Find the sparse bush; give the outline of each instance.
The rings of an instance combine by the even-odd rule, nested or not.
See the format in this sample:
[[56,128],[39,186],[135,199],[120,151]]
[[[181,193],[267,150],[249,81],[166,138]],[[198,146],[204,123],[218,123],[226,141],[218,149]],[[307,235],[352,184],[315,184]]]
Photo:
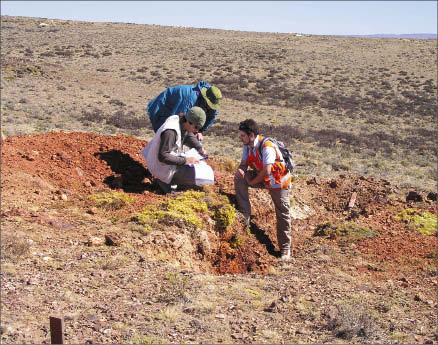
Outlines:
[[351,304],[347,302],[342,302],[336,305],[336,311],[329,321],[327,327],[328,329],[333,331],[334,336],[349,340],[356,336],[367,338],[374,333],[376,317],[367,307],[367,306],[361,303],[357,303]]
[[363,238],[372,238],[376,236],[377,232],[362,226],[360,226],[354,223],[346,222],[347,223],[334,224],[330,222],[326,222],[318,225],[315,230],[313,236],[327,236],[333,238],[341,237],[346,240],[351,241],[355,241],[359,240]]
[[168,342],[158,338],[155,336],[151,336],[140,334],[134,334],[127,342],[126,344],[164,344],[168,343]]
[[12,263],[6,263],[1,265],[1,271],[2,275],[7,276],[16,276],[17,272],[14,264]]
[[81,121],[86,121],[91,122],[98,123],[104,120],[105,118],[105,116],[102,110],[97,108],[94,108],[93,110],[89,112],[85,110],[82,111],[82,116],[78,119]]
[[98,260],[96,263],[96,267],[103,270],[116,270],[122,267],[127,264],[129,259],[126,257],[122,255],[118,255],[114,256],[109,254],[107,256],[103,258]]
[[13,262],[17,262],[25,257],[29,254],[29,243],[26,239],[18,237],[17,235],[13,235],[9,236],[2,236],[1,244],[1,248],[2,258],[3,259]]
[[122,101],[115,99],[111,99],[108,103],[113,105],[120,106],[126,106],[126,104]]
[[106,120],[107,124],[112,125],[118,128],[129,129],[134,129],[143,128],[149,126],[149,122],[145,117],[139,118],[135,117],[135,113],[131,111],[126,113],[121,110],[119,110]]

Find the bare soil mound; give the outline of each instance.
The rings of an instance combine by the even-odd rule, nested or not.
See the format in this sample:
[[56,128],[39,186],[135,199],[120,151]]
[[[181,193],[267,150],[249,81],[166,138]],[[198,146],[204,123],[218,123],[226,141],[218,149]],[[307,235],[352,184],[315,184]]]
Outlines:
[[[69,215],[65,214],[57,220],[46,220],[47,216],[45,211],[29,212],[29,202],[34,207],[39,204],[49,204],[55,201],[72,201],[84,208],[83,212],[90,211],[90,203],[86,197],[99,191],[110,190],[124,192],[133,196],[135,200],[129,209],[105,210],[104,217],[111,218],[116,216],[121,219],[129,220],[131,216],[146,206],[156,204],[172,196],[163,196],[144,165],[140,151],[147,143],[129,136],[106,136],[84,133],[52,132],[44,135],[25,135],[9,138],[2,144],[2,189],[4,210],[3,215],[8,216],[20,214],[40,223],[50,223],[56,227],[66,228],[75,226],[73,219],[68,220]],[[168,251],[170,261],[177,253],[178,261],[188,267],[216,271],[220,273],[238,273],[252,271],[263,272],[274,258],[265,250],[266,243],[261,243],[255,238],[246,238],[245,243],[235,248],[228,242],[236,240],[235,231],[245,232],[241,223],[235,222],[233,231],[210,239],[215,243],[212,254],[194,264],[199,253],[183,250],[184,246]],[[153,248],[146,249],[148,253],[156,255],[163,252],[170,242],[175,241],[172,235],[165,234],[163,241],[153,244]],[[92,208],[91,213],[98,212]]]
[[[5,216],[16,213],[18,209],[27,209],[23,204],[46,204],[58,199],[83,201],[81,206],[87,208],[87,195],[106,189],[116,190],[131,194],[136,198],[130,209],[116,210],[118,217],[128,218],[147,205],[156,204],[168,197],[161,194],[144,164],[140,151],[148,143],[130,136],[107,136],[85,133],[66,133],[61,131],[38,135],[22,135],[8,138],[2,142],[2,209]],[[312,233],[315,226],[324,222],[354,221],[365,227],[378,232],[380,236],[362,239],[357,246],[361,251],[378,255],[382,260],[409,257],[424,258],[434,250],[434,237],[425,237],[419,233],[408,230],[400,230],[400,221],[395,220],[396,215],[409,206],[397,192],[397,188],[386,181],[354,176],[340,175],[338,179],[324,180],[315,178],[297,180],[293,189],[293,210],[299,211],[293,224],[295,251],[299,246],[305,232]],[[278,255],[275,232],[275,215],[267,193],[257,190],[257,196],[253,195],[253,219],[251,231],[255,236],[249,237],[237,250],[230,245],[231,233],[215,238],[216,246],[207,264],[201,264],[202,269],[212,269],[220,273],[239,273],[251,271],[264,272]],[[232,179],[232,173],[221,170],[221,157],[210,160],[216,172],[216,192],[227,196],[231,202],[235,203]],[[424,198],[423,208],[435,213],[435,204]],[[44,213],[29,216],[41,221]],[[357,201],[348,207],[354,193]],[[110,218],[115,216],[107,211],[104,216]],[[180,258],[182,262],[190,262],[191,258]],[[62,225],[69,221],[57,221]]]

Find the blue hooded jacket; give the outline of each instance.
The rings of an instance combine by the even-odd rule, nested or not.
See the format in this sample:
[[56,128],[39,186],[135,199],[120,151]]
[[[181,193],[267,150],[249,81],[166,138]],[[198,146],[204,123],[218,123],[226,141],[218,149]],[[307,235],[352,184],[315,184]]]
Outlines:
[[[203,98],[200,92],[203,87],[210,88],[211,86],[204,81],[199,81],[196,86],[190,85],[179,85],[167,88],[156,97],[149,102],[147,108],[148,115],[155,133],[169,116],[181,113],[185,113],[194,106],[199,106],[203,99]],[[209,128],[214,122],[218,111],[211,109],[206,112],[206,121],[203,127],[198,131],[203,132]]]

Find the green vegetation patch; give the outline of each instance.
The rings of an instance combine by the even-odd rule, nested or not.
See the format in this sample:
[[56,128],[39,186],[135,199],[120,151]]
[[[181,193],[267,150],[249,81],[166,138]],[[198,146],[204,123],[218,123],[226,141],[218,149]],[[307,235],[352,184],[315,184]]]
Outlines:
[[173,199],[167,199],[157,205],[151,205],[146,207],[140,212],[133,216],[132,220],[149,228],[160,223],[168,225],[174,224],[178,224],[182,221],[186,225],[200,227],[202,223],[197,214],[197,212],[207,212],[207,204],[201,200],[205,193],[196,191],[188,191]]
[[195,227],[201,227],[202,221],[197,214],[202,213],[208,213],[216,223],[216,227],[220,232],[224,232],[233,222],[235,218],[235,210],[226,197],[209,190],[208,192],[196,191],[188,191],[174,198],[169,198],[157,205],[148,206],[130,219],[142,225],[148,232],[154,228],[160,228],[159,224]]
[[423,213],[417,210],[410,208],[411,209],[406,209],[402,211],[399,215],[395,217],[396,220],[400,220],[405,222],[410,230],[417,231],[425,235],[431,236],[437,234],[437,215],[426,211]]
[[205,190],[206,190],[205,194],[204,199],[208,206],[211,212],[212,219],[216,222],[216,230],[220,233],[225,233],[229,227],[234,221],[236,217],[236,212],[234,206],[230,204],[230,203],[227,197],[223,195],[215,193],[211,188],[206,187]]
[[123,192],[118,192],[112,191],[110,192],[98,192],[90,196],[89,195],[89,199],[93,201],[97,206],[107,209],[112,210],[118,210],[131,203],[135,200],[135,198]]
[[233,222],[234,222],[235,218],[235,209],[232,205],[228,204],[224,204],[220,205],[221,204],[214,206],[212,217],[214,221],[215,219],[216,224],[216,228],[220,233],[224,233]]
[[168,342],[164,340],[155,336],[156,335],[150,335],[152,336],[141,334],[135,334],[125,343],[128,344],[165,344]]
[[342,237],[349,240],[354,241],[359,240],[363,238],[374,238],[378,233],[370,229],[351,222],[347,222],[338,224],[334,224],[330,222],[325,222],[325,223],[318,225],[314,232],[313,236],[328,236],[331,238]]
[[182,275],[177,272],[168,272],[165,279],[160,287],[160,292],[158,298],[161,302],[168,304],[175,304],[181,301],[188,301],[187,293],[188,289],[189,277]]

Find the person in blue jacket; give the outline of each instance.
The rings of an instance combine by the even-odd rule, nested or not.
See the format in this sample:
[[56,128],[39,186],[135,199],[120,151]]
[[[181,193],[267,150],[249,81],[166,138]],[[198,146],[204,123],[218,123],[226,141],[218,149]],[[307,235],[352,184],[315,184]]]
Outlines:
[[204,81],[199,81],[195,86],[191,85],[179,85],[170,87],[166,89],[148,103],[147,110],[154,132],[158,130],[168,117],[172,115],[184,114],[195,106],[201,107],[206,112],[206,120],[204,125],[197,134],[198,140],[202,140],[202,133],[206,131],[215,121],[219,107],[219,103],[222,98],[222,94],[218,88],[210,85]]

